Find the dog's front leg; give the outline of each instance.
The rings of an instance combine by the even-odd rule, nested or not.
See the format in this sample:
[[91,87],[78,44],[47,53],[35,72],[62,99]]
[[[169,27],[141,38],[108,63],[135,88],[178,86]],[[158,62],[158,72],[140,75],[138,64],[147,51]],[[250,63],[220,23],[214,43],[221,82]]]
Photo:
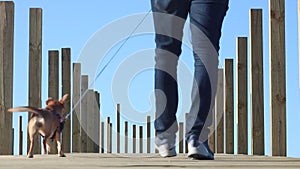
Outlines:
[[59,158],[60,157],[66,157],[63,152],[62,150],[62,146],[60,138],[60,134],[58,131],[56,134],[57,147],[58,153]]

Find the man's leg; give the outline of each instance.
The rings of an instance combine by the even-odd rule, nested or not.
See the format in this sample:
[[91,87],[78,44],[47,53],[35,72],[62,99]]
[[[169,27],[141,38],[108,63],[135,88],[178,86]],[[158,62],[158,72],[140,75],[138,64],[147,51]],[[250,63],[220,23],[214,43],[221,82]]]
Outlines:
[[186,138],[189,143],[189,156],[199,159],[213,159],[213,155],[209,149],[207,142],[209,131],[208,127],[211,123],[211,109],[214,104],[216,90],[217,78],[218,60],[219,42],[221,35],[221,31],[222,23],[228,8],[228,0],[191,0],[190,16],[191,22],[192,42],[193,46],[195,63],[194,64],[195,69],[192,96],[192,104],[188,119],[188,133],[186,134]]
[[176,113],[178,104],[177,73],[177,68],[178,58],[181,53],[181,42],[184,24],[189,10],[189,0],[152,0],[152,7],[156,34],[155,39],[156,44],[155,69],[155,86],[156,108],[156,114],[155,127],[157,135],[155,142],[161,156],[166,157],[177,155],[174,148],[176,133],[178,129],[176,117]]

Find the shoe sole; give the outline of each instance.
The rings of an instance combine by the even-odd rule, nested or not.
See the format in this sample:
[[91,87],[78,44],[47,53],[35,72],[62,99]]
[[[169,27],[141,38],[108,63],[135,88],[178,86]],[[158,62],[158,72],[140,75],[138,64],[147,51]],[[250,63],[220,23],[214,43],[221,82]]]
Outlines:
[[196,160],[214,160],[214,158],[202,155],[198,154],[192,154],[187,156],[190,158]]

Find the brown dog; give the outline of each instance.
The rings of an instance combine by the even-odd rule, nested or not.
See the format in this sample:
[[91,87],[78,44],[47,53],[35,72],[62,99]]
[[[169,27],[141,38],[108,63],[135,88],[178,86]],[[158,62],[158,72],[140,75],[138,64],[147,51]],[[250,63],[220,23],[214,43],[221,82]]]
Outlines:
[[58,101],[56,101],[51,98],[50,98],[46,101],[46,105],[48,105],[44,108],[38,108],[27,106],[15,108],[8,109],[9,112],[29,112],[33,113],[28,123],[28,133],[30,141],[30,146],[29,151],[27,157],[29,158],[33,158],[33,153],[34,139],[35,135],[39,133],[40,134],[44,137],[43,142],[43,151],[45,155],[47,153],[46,148],[46,143],[48,146],[48,150],[50,150],[50,146],[49,142],[46,141],[49,139],[55,139],[57,142],[58,157],[65,157],[64,153],[63,153],[61,145],[60,136],[62,128],[61,125],[63,125],[64,121],[63,114],[64,107],[64,103],[68,96],[68,94],[65,94],[62,99]]

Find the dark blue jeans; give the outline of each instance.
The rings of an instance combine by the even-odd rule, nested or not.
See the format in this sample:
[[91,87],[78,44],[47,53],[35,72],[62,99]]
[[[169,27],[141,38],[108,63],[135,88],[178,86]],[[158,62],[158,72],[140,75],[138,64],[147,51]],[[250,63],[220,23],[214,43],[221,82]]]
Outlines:
[[[191,136],[198,137],[204,133],[203,141],[207,140],[209,129],[207,127],[211,120],[207,121],[209,113],[215,97],[212,87],[217,85],[211,83],[210,75],[207,70],[210,57],[207,53],[200,52],[206,50],[206,46],[212,46],[212,50],[218,55],[222,23],[228,9],[228,0],[151,0],[154,20],[154,25],[156,33],[155,39],[156,45],[155,68],[156,114],[155,127],[157,135],[156,140],[157,145],[167,144],[174,147],[176,134],[178,129],[176,115],[178,102],[177,66],[182,44],[183,28],[188,15],[190,18],[193,51],[194,55],[194,80],[191,98],[191,108],[187,120],[187,124],[191,126],[187,128],[186,139],[188,140]],[[217,73],[218,65],[214,64],[209,70],[212,70]],[[204,41],[208,38],[208,42]],[[210,43],[207,45],[203,43]]]

